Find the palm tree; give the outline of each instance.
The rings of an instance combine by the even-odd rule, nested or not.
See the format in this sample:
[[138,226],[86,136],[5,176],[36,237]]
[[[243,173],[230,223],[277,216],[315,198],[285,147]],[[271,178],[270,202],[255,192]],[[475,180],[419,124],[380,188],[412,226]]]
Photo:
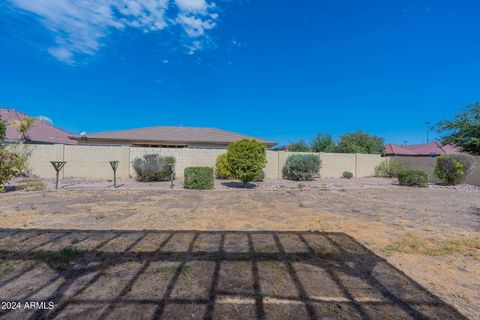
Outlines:
[[21,136],[21,140],[24,142],[30,140],[27,133],[33,126],[37,121],[37,119],[29,116],[22,119],[14,121],[13,125],[20,134]]

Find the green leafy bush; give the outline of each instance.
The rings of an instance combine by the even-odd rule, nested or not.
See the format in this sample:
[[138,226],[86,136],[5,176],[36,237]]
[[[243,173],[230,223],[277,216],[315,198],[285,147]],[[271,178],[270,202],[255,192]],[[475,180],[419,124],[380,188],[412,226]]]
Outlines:
[[317,155],[298,154],[294,154],[289,156],[283,169],[283,174],[284,178],[291,180],[303,181],[312,180],[313,176],[317,174],[321,167],[321,161]]
[[4,184],[9,182],[15,176],[20,173],[23,168],[24,164],[20,156],[16,152],[10,151],[6,149],[0,148],[0,192],[5,192]]
[[425,172],[421,171],[413,170],[408,170],[400,173],[398,175],[399,184],[403,186],[428,187],[428,176]]
[[353,178],[353,173],[348,171],[344,171],[346,172],[343,172],[342,177],[343,175],[343,178],[349,179]]
[[166,181],[170,180],[175,171],[175,158],[170,156],[164,157],[157,154],[147,154],[140,158],[136,158],[133,162],[133,167],[136,173],[136,180],[142,182],[162,181]]
[[440,179],[442,183],[449,185],[454,185],[458,184],[463,183],[472,165],[472,156],[465,154],[445,154],[437,157],[436,165],[434,171],[435,175]]
[[245,184],[252,181],[261,174],[262,169],[265,167],[267,161],[266,158],[266,150],[265,145],[255,140],[245,140],[247,139],[228,144],[227,159],[228,169],[233,177],[240,180]]
[[401,162],[395,159],[389,159],[391,160],[386,160],[379,164],[375,169],[376,175],[380,177],[398,177],[399,173],[403,172],[408,170],[407,166]]
[[216,161],[215,170],[216,177],[219,179],[226,179],[230,178],[231,174],[229,170],[228,169],[228,164],[227,153],[225,153],[218,156]]
[[207,167],[186,167],[184,173],[184,189],[199,189],[201,190],[206,189],[212,189],[214,186],[214,175],[213,168]]

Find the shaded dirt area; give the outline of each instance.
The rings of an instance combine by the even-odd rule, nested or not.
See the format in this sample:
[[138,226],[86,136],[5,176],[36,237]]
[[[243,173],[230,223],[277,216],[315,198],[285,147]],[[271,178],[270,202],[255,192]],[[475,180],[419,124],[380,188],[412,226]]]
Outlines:
[[[284,230],[303,231],[314,230],[347,234],[403,272],[425,288],[472,319],[480,319],[480,192],[434,188],[423,189],[398,187],[386,181],[377,186],[374,179],[354,182],[325,182],[309,187],[292,187],[286,190],[220,190],[216,191],[148,190],[76,190],[57,192],[17,192],[0,195],[0,227],[4,229],[55,229],[59,231],[69,229],[94,230],[206,230],[215,231],[226,230],[249,231],[261,230],[280,231]],[[7,259],[0,262],[0,282],[12,273],[12,263]],[[48,275],[48,264],[36,262],[34,269],[40,274]],[[122,277],[123,267],[119,267],[118,282],[129,277]],[[119,285],[113,282],[104,281],[106,287]],[[21,249],[22,242],[17,241],[11,244]],[[242,288],[241,283],[232,278],[231,282]],[[159,245],[161,240],[151,241],[151,246]],[[290,310],[291,304],[277,304]],[[71,244],[59,242],[58,248]],[[360,289],[363,284],[351,282]],[[3,250],[10,250],[8,246],[2,245]],[[318,281],[322,282],[322,276],[318,275]],[[19,265],[30,263],[26,260]],[[243,306],[246,301],[237,303]]]
[[[1,310],[0,315],[7,319],[31,318],[88,319],[318,319],[465,319],[462,315],[400,271],[344,233],[311,232],[227,231],[206,232],[190,231],[159,231],[5,230],[0,232],[2,260],[11,263],[11,270],[0,280],[0,295],[12,301],[54,301],[55,308],[48,310]],[[59,251],[67,245],[70,251]]]

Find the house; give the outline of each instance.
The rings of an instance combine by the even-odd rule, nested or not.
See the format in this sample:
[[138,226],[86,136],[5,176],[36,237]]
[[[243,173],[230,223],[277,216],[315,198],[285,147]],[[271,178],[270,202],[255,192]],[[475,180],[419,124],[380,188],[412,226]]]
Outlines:
[[[77,144],[77,141],[71,139],[68,137],[75,137],[72,133],[68,132],[42,120],[38,119],[28,131],[26,138],[29,143],[42,144]],[[0,109],[0,118],[6,125],[6,142],[17,142],[20,140],[21,136],[14,125],[15,121],[28,117],[28,115],[13,109],[4,109]]]
[[181,127],[168,126],[158,126],[154,127],[142,128],[89,134],[73,137],[79,144],[98,145],[123,145],[143,147],[183,148],[187,147],[192,148],[225,148],[229,143],[244,139],[254,139],[264,144],[268,149],[277,144],[276,142],[240,134],[224,130],[209,128]]
[[438,142],[430,142],[432,143],[410,145],[385,144],[385,156],[418,156],[422,157],[427,156],[433,157],[438,156],[442,154],[452,153],[456,153],[461,152],[457,147],[450,145],[443,145]]

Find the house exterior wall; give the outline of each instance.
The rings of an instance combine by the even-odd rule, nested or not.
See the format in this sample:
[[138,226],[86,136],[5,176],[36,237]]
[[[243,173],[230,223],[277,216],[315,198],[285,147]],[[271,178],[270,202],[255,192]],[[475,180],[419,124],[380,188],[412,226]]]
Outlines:
[[[118,178],[127,179],[135,175],[133,168],[133,160],[146,154],[156,153],[162,156],[172,156],[176,158],[175,170],[177,178],[183,179],[184,168],[192,166],[205,166],[214,167],[218,155],[227,151],[219,149],[163,148],[151,148],[120,146],[57,145],[31,145],[31,157],[29,163],[32,173],[43,178],[53,178],[56,173],[49,161],[68,161],[61,173],[61,177],[73,177],[93,179],[112,179],[112,170],[108,161],[119,160],[119,166],[117,173]],[[289,155],[296,154],[311,154],[318,155],[322,161],[322,167],[320,171],[321,177],[341,177],[344,171],[350,171],[357,177],[366,177],[374,175],[376,166],[386,159],[376,155],[351,154],[317,153],[302,153],[279,151],[267,151],[267,163],[264,171],[267,179],[282,179],[282,170]]]

